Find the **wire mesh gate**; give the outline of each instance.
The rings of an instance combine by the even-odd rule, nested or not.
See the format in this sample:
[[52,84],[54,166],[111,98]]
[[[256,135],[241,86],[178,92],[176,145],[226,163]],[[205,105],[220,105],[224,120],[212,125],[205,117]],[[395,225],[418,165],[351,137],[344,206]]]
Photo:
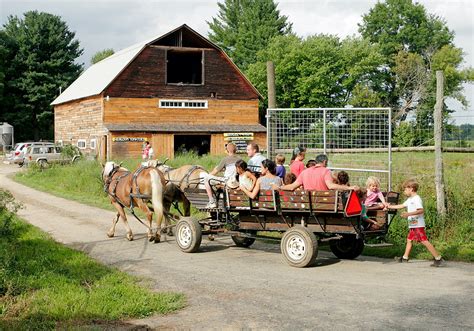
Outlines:
[[288,164],[294,147],[301,146],[307,148],[305,162],[314,158],[318,154],[327,154],[329,158],[329,168],[336,171],[344,170],[349,173],[351,185],[365,186],[367,176],[377,176],[381,181],[382,189],[391,190],[391,130],[391,108],[276,108],[267,110],[267,135],[268,157],[273,160],[277,154],[285,155]]

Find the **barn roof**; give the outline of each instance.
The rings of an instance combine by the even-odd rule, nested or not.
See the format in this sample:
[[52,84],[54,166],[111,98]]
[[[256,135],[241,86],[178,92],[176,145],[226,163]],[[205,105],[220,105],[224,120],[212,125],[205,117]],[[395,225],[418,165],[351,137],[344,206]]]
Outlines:
[[225,124],[211,125],[206,124],[204,125],[187,124],[177,123],[149,124],[124,124],[106,123],[105,126],[109,131],[132,132],[140,131],[145,132],[213,132],[217,133],[224,132],[266,132],[266,128],[260,124],[244,125]]
[[176,42],[176,32],[181,30],[182,34],[181,36],[185,36],[191,45],[185,45],[183,41],[183,46],[194,47],[211,47],[216,49],[223,53],[229,62],[252,88],[259,97],[262,97],[258,91],[233,62],[219,47],[195,31],[185,24],[161,36],[150,39],[133,45],[119,51],[99,62],[91,66],[85,71],[61,94],[50,104],[55,105],[87,97],[97,95],[103,92],[115,79],[142,51],[147,46],[153,44],[159,44],[170,45]]

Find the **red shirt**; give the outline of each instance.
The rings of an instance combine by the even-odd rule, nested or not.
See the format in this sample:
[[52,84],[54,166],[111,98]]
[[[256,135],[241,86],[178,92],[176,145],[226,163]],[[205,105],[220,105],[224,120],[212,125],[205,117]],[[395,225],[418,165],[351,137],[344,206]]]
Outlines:
[[297,159],[296,159],[291,163],[290,168],[291,173],[295,174],[296,177],[298,177],[305,168],[305,166],[303,162]]
[[296,181],[298,184],[302,184],[305,190],[321,190],[319,191],[329,190],[326,184],[326,181],[329,180],[332,182],[332,178],[330,170],[325,167],[319,166],[314,166],[304,170],[297,178]]

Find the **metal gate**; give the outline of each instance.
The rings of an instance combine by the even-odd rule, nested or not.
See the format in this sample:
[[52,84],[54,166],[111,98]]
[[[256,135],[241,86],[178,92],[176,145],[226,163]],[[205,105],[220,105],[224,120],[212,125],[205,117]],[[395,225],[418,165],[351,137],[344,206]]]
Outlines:
[[391,108],[276,108],[267,110],[267,135],[268,157],[273,160],[278,153],[286,156],[286,162],[288,164],[294,147],[301,146],[307,148],[305,162],[314,158],[318,154],[327,154],[329,158],[329,168],[336,171],[344,170],[349,173],[351,185],[358,185],[364,187],[368,176],[377,176],[381,181],[382,189],[391,190],[391,157]]

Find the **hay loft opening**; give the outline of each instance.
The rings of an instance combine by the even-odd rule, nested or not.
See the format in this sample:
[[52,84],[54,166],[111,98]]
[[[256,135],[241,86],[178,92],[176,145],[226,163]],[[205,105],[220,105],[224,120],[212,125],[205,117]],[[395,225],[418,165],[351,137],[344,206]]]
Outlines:
[[195,51],[189,50],[184,51],[182,50],[167,50],[167,66],[166,70],[167,76],[167,84],[188,84],[199,85],[203,84],[203,51],[199,50]]

